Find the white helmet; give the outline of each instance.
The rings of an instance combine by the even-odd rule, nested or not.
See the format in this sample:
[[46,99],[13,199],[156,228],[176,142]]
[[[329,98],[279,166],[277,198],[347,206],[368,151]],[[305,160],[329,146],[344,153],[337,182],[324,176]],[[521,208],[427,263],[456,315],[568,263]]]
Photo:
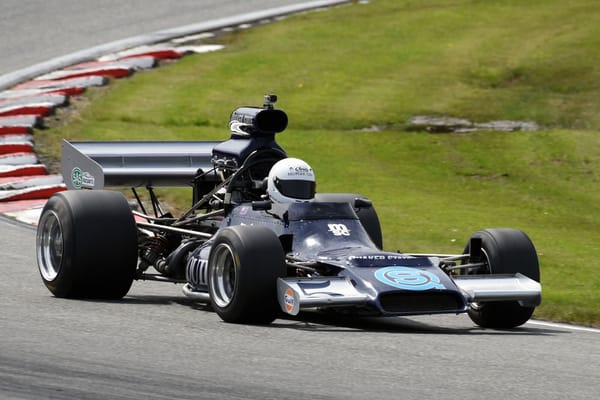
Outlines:
[[312,168],[308,164],[302,160],[294,158],[286,158],[275,163],[269,172],[267,186],[267,192],[271,200],[278,203],[306,202],[310,201],[314,198],[316,185],[315,178]]

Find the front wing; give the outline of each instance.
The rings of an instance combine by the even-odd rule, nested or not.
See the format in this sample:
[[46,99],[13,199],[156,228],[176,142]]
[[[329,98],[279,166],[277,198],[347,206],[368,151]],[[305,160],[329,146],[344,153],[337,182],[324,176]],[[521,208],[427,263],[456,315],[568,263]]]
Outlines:
[[[377,308],[377,297],[366,293],[360,293],[348,277],[320,277],[316,278],[279,278],[277,284],[278,301],[283,312],[296,316],[301,310],[319,308],[334,308],[339,307],[373,305]],[[466,303],[498,301],[517,301],[523,306],[538,306],[541,301],[541,285],[536,281],[518,273],[513,275],[482,275],[460,276],[453,277],[453,281]],[[451,310],[441,308],[437,309],[422,309],[424,314],[450,312],[454,313],[467,310]],[[397,315],[416,314],[421,312],[398,312]],[[439,293],[435,289],[429,292],[432,298]],[[427,297],[427,291],[423,294]],[[394,314],[388,312],[384,314]]]

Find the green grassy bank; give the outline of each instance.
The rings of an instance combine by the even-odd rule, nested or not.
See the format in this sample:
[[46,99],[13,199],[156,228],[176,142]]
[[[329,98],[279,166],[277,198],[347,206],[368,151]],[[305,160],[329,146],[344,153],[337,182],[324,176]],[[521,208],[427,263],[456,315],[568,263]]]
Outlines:
[[[489,227],[515,227],[528,233],[538,249],[542,271],[543,303],[536,311],[535,317],[600,326],[600,274],[593,258],[600,250],[600,5],[597,1],[523,0],[470,1],[444,0],[375,0],[367,4],[355,4],[302,15],[219,38],[228,47],[222,52],[187,57],[168,67],[143,73],[100,90],[91,91],[56,127],[35,134],[44,157],[59,159],[59,139],[114,140],[139,139],[166,140],[191,139],[227,139],[228,114],[239,105],[261,105],[262,95],[273,91],[281,97],[277,106],[289,112],[289,129],[277,138],[290,155],[306,159],[316,171],[319,192],[352,191],[371,196],[383,223],[385,249],[418,252],[460,252],[473,231]],[[544,128],[535,132],[480,132],[464,134],[435,134],[405,131],[405,124],[413,115],[448,115],[483,122],[493,120],[532,120]],[[184,196],[187,202],[190,194],[177,192],[170,199]]]

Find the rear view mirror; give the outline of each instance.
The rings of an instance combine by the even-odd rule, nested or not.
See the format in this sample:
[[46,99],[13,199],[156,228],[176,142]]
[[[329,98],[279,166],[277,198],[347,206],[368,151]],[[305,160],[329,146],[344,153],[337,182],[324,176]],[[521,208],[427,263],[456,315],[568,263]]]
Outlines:
[[372,203],[369,199],[361,198],[356,198],[354,201],[354,208],[358,209],[365,208],[370,208],[374,205]]

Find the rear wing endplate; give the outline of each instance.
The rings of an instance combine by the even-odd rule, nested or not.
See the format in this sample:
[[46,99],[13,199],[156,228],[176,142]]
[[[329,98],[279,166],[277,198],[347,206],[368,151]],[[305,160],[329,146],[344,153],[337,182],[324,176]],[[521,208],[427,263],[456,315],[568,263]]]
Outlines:
[[[216,141],[179,141],[163,142],[153,141],[71,142],[62,140],[62,175],[68,189],[102,189],[106,187],[141,187],[148,186],[159,187],[172,186],[183,187],[190,186],[194,177],[199,172],[209,172],[213,167],[211,160],[213,147],[222,142]],[[217,180],[216,176],[209,174],[205,180]]]

